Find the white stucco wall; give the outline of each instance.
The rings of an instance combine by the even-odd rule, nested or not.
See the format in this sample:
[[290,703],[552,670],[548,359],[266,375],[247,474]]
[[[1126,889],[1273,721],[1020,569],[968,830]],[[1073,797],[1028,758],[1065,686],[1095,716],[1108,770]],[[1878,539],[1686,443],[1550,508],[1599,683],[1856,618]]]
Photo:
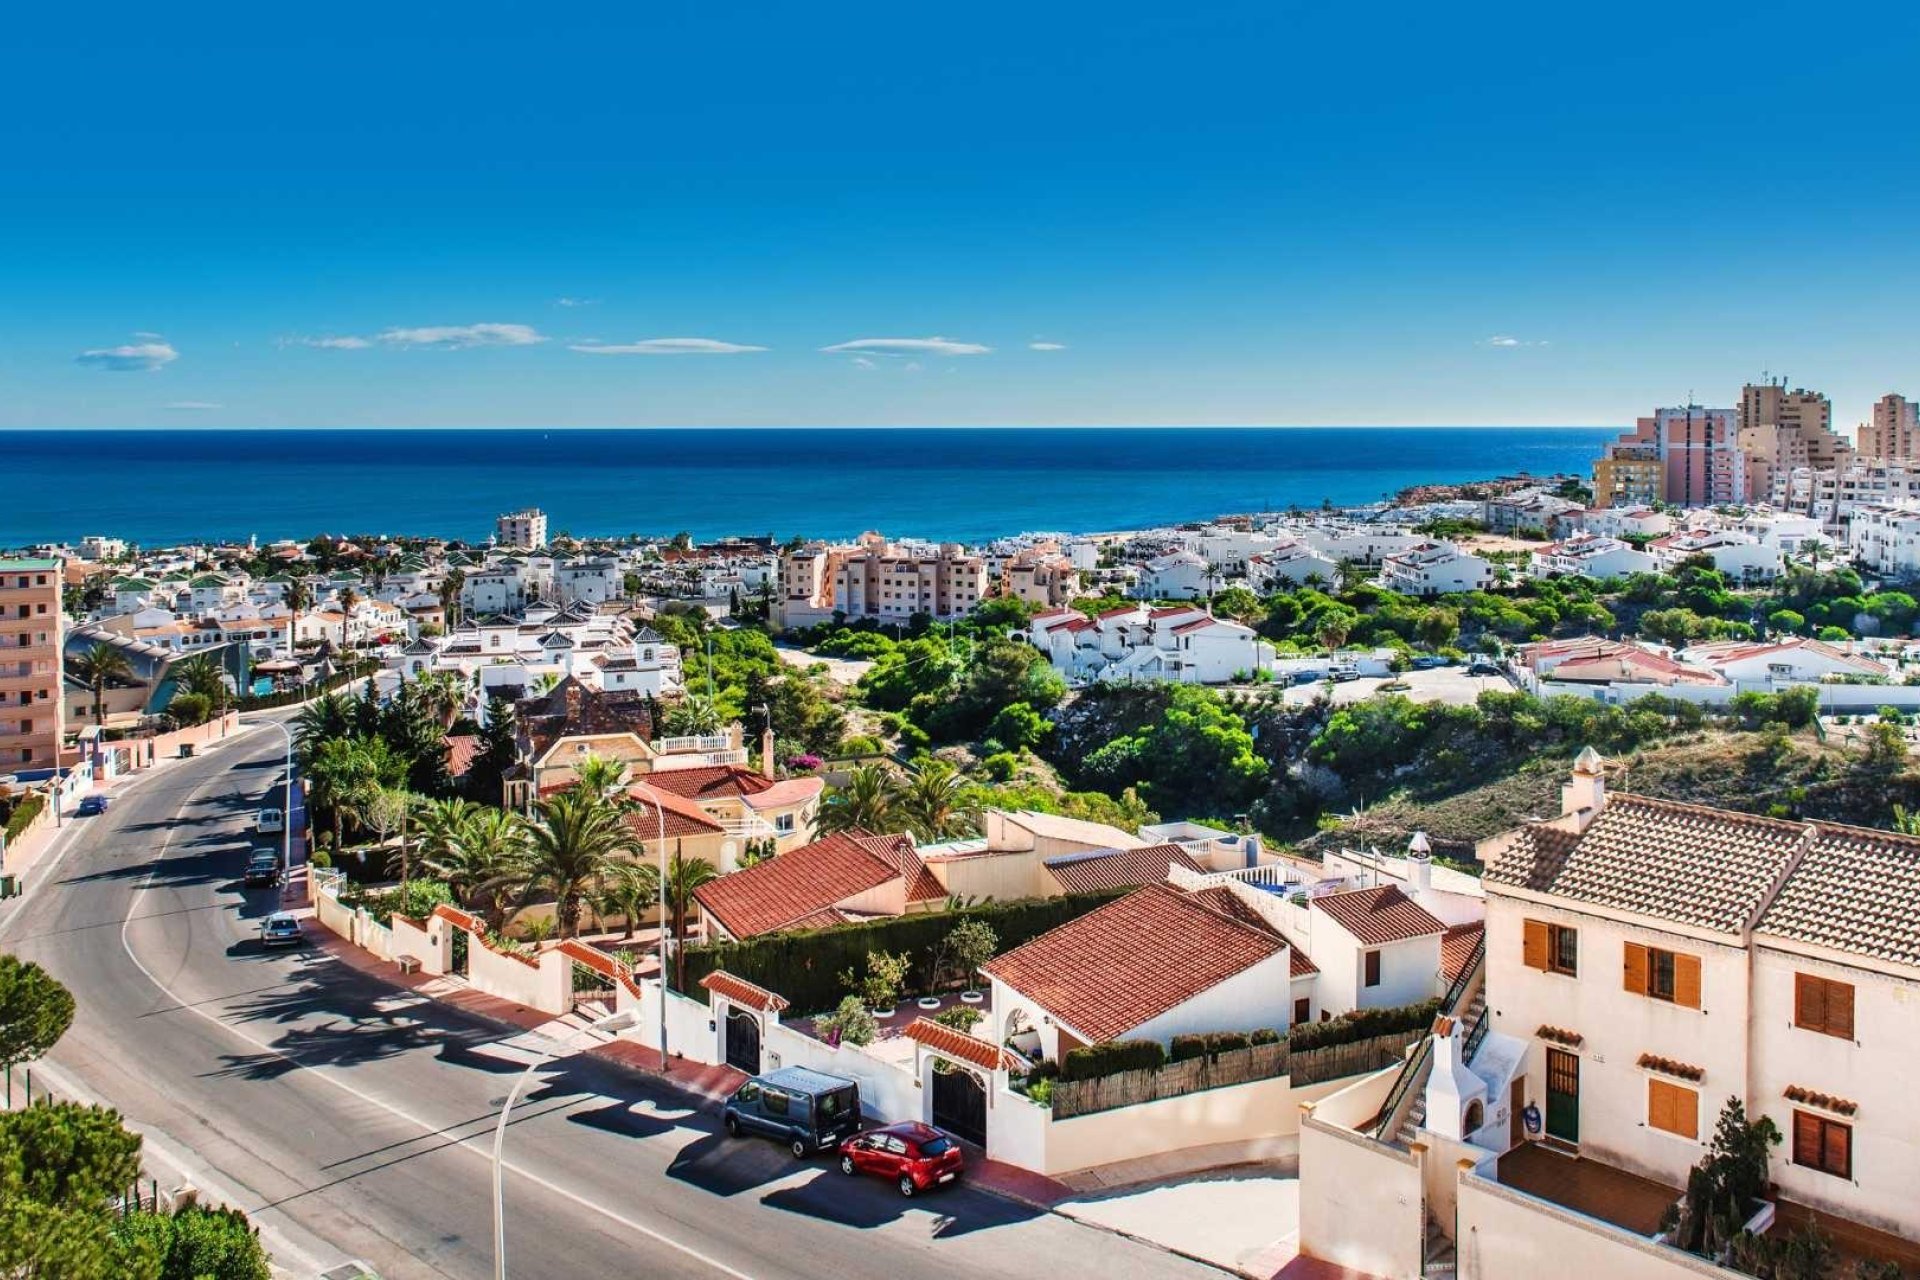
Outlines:
[[1423,1177],[1418,1155],[1363,1138],[1350,1128],[1378,1111],[1397,1073],[1390,1069],[1366,1078],[1322,1100],[1300,1124],[1299,1245],[1301,1253],[1385,1280],[1411,1280],[1420,1276],[1424,1242]]
[[1674,1249],[1669,1249],[1606,1224],[1532,1198],[1473,1174],[1462,1177],[1457,1196],[1458,1257],[1463,1277],[1605,1277],[1609,1280],[1695,1280],[1699,1277],[1735,1280],[1741,1275]]

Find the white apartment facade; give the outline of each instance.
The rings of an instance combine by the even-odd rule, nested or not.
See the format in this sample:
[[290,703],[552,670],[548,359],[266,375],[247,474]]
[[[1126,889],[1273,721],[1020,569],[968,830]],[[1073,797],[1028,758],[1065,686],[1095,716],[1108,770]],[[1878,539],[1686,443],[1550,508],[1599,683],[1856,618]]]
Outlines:
[[773,604],[774,624],[782,628],[804,627],[831,620],[835,614],[903,623],[922,613],[941,620],[964,616],[986,598],[989,588],[986,561],[959,544],[891,544],[879,533],[868,532],[852,545],[809,544],[782,554]]
[[1495,568],[1488,560],[1464,551],[1451,541],[1426,542],[1383,560],[1378,581],[1383,587],[1407,594],[1424,596],[1484,590],[1494,584]]
[[1653,571],[1656,567],[1655,558],[1615,538],[1582,533],[1530,552],[1529,575],[1535,578],[1578,575],[1596,579],[1626,576],[1633,573]]
[[548,518],[544,512],[536,508],[524,508],[516,511],[502,514],[496,518],[494,539],[497,545],[506,548],[529,550],[545,547],[548,541]]

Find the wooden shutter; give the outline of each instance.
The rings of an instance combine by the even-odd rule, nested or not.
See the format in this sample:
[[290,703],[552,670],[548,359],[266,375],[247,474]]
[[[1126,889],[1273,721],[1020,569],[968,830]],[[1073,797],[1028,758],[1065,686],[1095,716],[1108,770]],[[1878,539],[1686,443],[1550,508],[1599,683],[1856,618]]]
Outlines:
[[1820,1166],[1824,1171],[1842,1178],[1851,1178],[1851,1127],[1835,1121],[1827,1121],[1822,1125],[1823,1133],[1822,1162]]
[[1821,1121],[1819,1117],[1809,1112],[1796,1110],[1793,1115],[1792,1162],[1803,1167],[1819,1168],[1822,1144]]
[[1797,1027],[1819,1031],[1826,1031],[1828,1019],[1826,995],[1826,984],[1821,978],[1798,972],[1795,976],[1795,1011],[1794,1022]]
[[1652,1127],[1691,1139],[1698,1138],[1698,1096],[1696,1092],[1660,1079],[1649,1079],[1648,1122]]
[[1648,950],[1644,945],[1628,942],[1624,948],[1624,989],[1634,994],[1645,995],[1648,989]]
[[1674,956],[1674,1004],[1696,1009],[1701,1008],[1701,963],[1699,957],[1678,952]]
[[1850,984],[1828,980],[1823,982],[1827,1015],[1826,1028],[1829,1034],[1851,1040],[1854,1036],[1854,1006],[1855,988]]
[[1526,918],[1524,922],[1523,951],[1523,962],[1526,967],[1545,971],[1549,966],[1549,929],[1546,923]]

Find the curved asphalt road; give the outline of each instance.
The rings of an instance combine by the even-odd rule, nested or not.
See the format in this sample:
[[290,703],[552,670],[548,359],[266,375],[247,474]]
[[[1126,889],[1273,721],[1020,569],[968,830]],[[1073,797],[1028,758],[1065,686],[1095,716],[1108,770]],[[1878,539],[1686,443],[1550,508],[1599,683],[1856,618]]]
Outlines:
[[[134,783],[105,815],[85,820],[27,898],[0,923],[0,944],[51,969],[77,996],[79,1017],[50,1058],[57,1075],[84,1095],[118,1107],[160,1157],[255,1219],[287,1274],[308,1277],[351,1258],[367,1260],[387,1279],[492,1275],[490,1142],[500,1100],[530,1058],[524,1037],[384,985],[311,951],[264,954],[254,941],[257,919],[274,908],[275,892],[239,886],[254,811],[271,801],[284,747],[277,732],[242,732],[201,756]],[[510,1272],[518,1276],[895,1279],[921,1275],[1218,1279],[1210,1268],[961,1186],[907,1203],[875,1179],[846,1180],[822,1162],[799,1166],[771,1143],[730,1141],[676,1093],[577,1057],[545,1068],[515,1110],[508,1137],[507,1226]]]

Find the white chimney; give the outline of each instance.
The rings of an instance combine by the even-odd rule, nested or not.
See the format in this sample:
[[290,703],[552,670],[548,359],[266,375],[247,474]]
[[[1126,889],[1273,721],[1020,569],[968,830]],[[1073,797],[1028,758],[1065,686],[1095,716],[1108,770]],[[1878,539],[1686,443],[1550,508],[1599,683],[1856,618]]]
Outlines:
[[1604,808],[1606,798],[1604,776],[1604,761],[1597,751],[1588,745],[1577,757],[1569,780],[1562,788],[1563,816],[1579,816],[1581,829]]
[[1424,831],[1416,831],[1408,845],[1408,879],[1411,895],[1417,897],[1431,888],[1431,848],[1429,839]]

